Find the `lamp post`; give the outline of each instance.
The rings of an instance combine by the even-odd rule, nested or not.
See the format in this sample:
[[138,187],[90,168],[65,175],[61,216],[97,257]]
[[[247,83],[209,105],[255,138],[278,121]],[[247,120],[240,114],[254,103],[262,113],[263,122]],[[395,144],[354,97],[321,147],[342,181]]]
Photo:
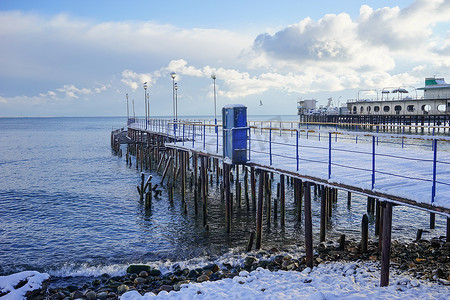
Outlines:
[[147,112],[148,120],[150,120],[150,102],[149,93],[146,94],[147,100]]
[[175,120],[178,121],[178,111],[177,109],[178,105],[177,98],[177,94],[178,86],[176,82],[175,82],[174,86],[175,92]]
[[144,88],[144,103],[145,107],[144,105],[145,111],[145,129],[147,129],[147,94],[146,90],[148,86],[147,87],[147,82],[144,82],[143,86]]
[[175,121],[175,81],[174,81],[176,77],[176,73],[175,72],[171,72],[170,74],[173,82],[173,117]]
[[126,97],[127,109],[127,124],[129,124],[129,110],[128,97],[128,93],[126,93]]
[[215,82],[216,80],[216,75],[213,73],[211,76],[212,80],[213,78],[214,84],[214,113],[215,129],[216,134],[218,130],[217,125],[216,107],[216,86]]
[[[173,104],[172,102],[173,110],[173,121],[175,122],[175,82],[176,74],[175,72],[171,72],[170,74],[173,82],[173,90],[172,88],[173,96]],[[173,130],[174,128],[174,134],[175,136],[176,125],[174,122]]]

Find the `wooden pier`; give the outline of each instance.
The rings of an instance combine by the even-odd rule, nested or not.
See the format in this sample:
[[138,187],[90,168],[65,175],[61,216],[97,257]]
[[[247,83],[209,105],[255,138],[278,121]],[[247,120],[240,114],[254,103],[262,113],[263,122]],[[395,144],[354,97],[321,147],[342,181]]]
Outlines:
[[[382,172],[375,169],[375,150],[373,152],[373,168],[367,184],[357,186],[347,182],[341,182],[331,175],[331,170],[339,175],[339,164],[333,164],[331,160],[331,151],[339,151],[331,146],[331,142],[338,138],[338,132],[322,133],[322,138],[329,142],[330,148],[326,150],[328,162],[324,162],[329,175],[315,172],[311,169],[299,167],[299,154],[293,155],[297,160],[290,161],[289,165],[274,162],[276,156],[282,157],[290,145],[274,141],[274,132],[279,133],[280,139],[286,139],[296,135],[298,152],[299,134],[310,135],[318,133],[320,142],[321,133],[313,130],[294,128],[258,128],[254,125],[249,128],[249,140],[254,139],[248,150],[252,158],[245,164],[233,164],[223,156],[221,128],[214,130],[220,125],[192,122],[180,122],[174,123],[167,120],[155,119],[143,123],[138,121],[129,124],[127,132],[128,140],[132,142],[127,158],[127,164],[132,165],[131,155],[135,156],[135,166],[138,171],[149,170],[161,173],[161,182],[169,191],[169,201],[173,194],[175,185],[181,186],[182,200],[185,211],[189,209],[185,200],[184,190],[189,179],[189,185],[194,186],[194,211],[199,215],[198,204],[201,203],[201,213],[203,217],[203,225],[208,231],[208,182],[215,180],[220,186],[221,197],[225,202],[224,217],[226,221],[226,232],[231,230],[231,217],[234,205],[244,205],[256,214],[255,235],[251,236],[247,250],[251,249],[254,238],[256,250],[262,248],[263,218],[268,222],[279,215],[281,227],[285,225],[285,203],[290,200],[285,197],[286,184],[290,183],[294,189],[294,200],[297,204],[299,221],[304,222],[305,234],[306,261],[308,266],[313,267],[313,247],[311,193],[321,198],[320,215],[320,242],[325,241],[327,223],[332,214],[332,203],[337,201],[338,190],[348,192],[347,202],[351,204],[351,194],[355,193],[367,196],[367,211],[376,216],[375,234],[379,236],[379,248],[381,255],[381,286],[389,285],[389,266],[392,220],[392,211],[396,205],[405,205],[430,212],[430,217],[439,214],[447,217],[447,242],[450,241],[450,200],[446,194],[448,182],[443,183],[436,179],[436,163],[447,169],[438,171],[439,175],[450,170],[448,161],[440,162],[436,159],[437,139],[430,139],[434,144],[434,170],[430,195],[431,201],[420,201],[376,188],[377,181],[374,175],[383,176]],[[146,205],[151,205],[152,187],[143,177],[138,188],[141,199],[146,199]],[[272,183],[274,173],[279,174],[279,183],[276,188],[279,201],[272,200]],[[118,151],[121,143],[117,137],[123,131],[114,131],[111,138],[112,147]],[[361,251],[367,251],[367,215],[365,227],[362,231]],[[267,146],[260,146],[266,150],[254,149],[254,143],[267,143],[271,143]],[[370,140],[375,149],[375,137],[378,145],[378,135],[371,135]],[[264,131],[269,141],[258,140]],[[360,132],[356,137],[356,141],[364,138],[365,134]],[[261,133],[258,138],[252,137],[256,132]],[[244,176],[243,188],[239,176]],[[429,186],[429,180],[425,179],[424,186]],[[231,188],[234,181],[234,198]],[[304,220],[301,219],[303,208]],[[266,161],[258,158],[264,156]],[[344,236],[341,245],[345,244]],[[300,162],[307,167],[306,162]],[[450,141],[444,138],[445,143]]]

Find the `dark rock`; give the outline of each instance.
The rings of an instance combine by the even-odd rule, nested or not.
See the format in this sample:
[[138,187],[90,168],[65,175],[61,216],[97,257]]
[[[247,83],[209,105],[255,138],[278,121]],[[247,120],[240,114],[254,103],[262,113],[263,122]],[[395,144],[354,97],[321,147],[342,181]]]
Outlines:
[[71,299],[75,299],[84,298],[84,296],[82,292],[78,290],[77,290],[70,294]]
[[159,276],[161,275],[161,271],[157,269],[153,269],[147,272],[149,272],[148,274],[151,276]]
[[163,290],[169,292],[173,290],[174,289],[172,285],[162,285],[160,288],[160,290]]
[[216,264],[211,264],[209,265],[208,265],[204,267],[203,266],[203,270],[209,270],[213,272],[214,273],[220,270],[220,267]]
[[119,295],[120,295],[128,291],[129,289],[129,287],[127,285],[123,284],[121,284],[121,285],[117,287],[117,291]]
[[86,296],[84,297],[88,300],[93,300],[97,299],[97,293],[93,291],[87,291],[84,296]]
[[147,265],[130,265],[127,269],[127,273],[133,274],[132,273],[138,274],[142,271],[150,272],[151,271],[151,267]]
[[209,277],[205,274],[202,275],[197,278],[197,282],[202,283],[200,282],[208,281],[209,279]]
[[31,291],[27,291],[25,296],[26,296],[27,299],[37,300],[44,299],[45,295],[46,295],[47,291],[50,281],[48,280],[44,280],[42,283],[41,287],[37,289]]
[[65,288],[69,291],[69,293],[75,292],[74,291],[78,290],[78,287],[73,285],[70,285]]
[[149,274],[148,273],[147,271],[141,271],[138,276],[143,278],[147,278]]
[[97,279],[96,279],[92,281],[92,285],[95,286],[99,286],[101,284],[101,280]]
[[191,270],[188,274],[188,278],[196,278],[201,274],[195,270]]

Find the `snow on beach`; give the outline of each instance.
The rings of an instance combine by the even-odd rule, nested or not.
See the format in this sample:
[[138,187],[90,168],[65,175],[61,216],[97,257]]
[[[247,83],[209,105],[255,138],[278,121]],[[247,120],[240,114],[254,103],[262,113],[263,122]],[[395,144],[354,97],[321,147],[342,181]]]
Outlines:
[[157,295],[150,293],[141,296],[138,291],[129,291],[121,296],[120,300],[171,299],[363,299],[367,298],[372,299],[450,299],[450,287],[420,280],[413,279],[407,275],[391,271],[391,284],[387,287],[379,287],[380,271],[377,263],[351,263],[333,262],[321,264],[313,269],[307,268],[301,272],[291,271],[280,271],[272,272],[263,268],[259,268],[253,272],[241,271],[237,277],[217,281],[183,284],[180,291],[162,291]]
[[11,300],[26,299],[26,293],[41,288],[44,281],[50,278],[49,274],[44,273],[40,273],[36,271],[23,271],[25,272],[16,273],[11,275],[5,276],[0,276],[0,299],[5,300]]
[[[150,292],[143,295],[136,291],[130,291],[123,294],[119,299],[124,300],[167,299],[213,299],[217,298],[224,299],[366,299],[450,299],[450,286],[442,285],[422,280],[416,280],[407,275],[391,270],[391,282],[389,287],[379,287],[379,268],[378,263],[352,263],[332,262],[330,263],[323,263],[313,269],[307,268],[301,272],[293,271],[280,271],[272,272],[263,268],[259,268],[253,272],[241,271],[237,277],[217,281],[183,284],[180,291],[162,291],[157,295]],[[0,277],[0,300],[13,300],[26,299],[26,291],[32,291],[41,287],[43,282],[49,278],[49,274],[33,271],[27,271]],[[15,288],[21,281],[29,281],[22,286]]]

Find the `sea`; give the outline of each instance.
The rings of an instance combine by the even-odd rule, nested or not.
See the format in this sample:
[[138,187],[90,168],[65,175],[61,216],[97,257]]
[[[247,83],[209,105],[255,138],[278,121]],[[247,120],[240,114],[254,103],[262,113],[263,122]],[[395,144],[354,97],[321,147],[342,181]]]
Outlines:
[[[168,192],[163,184],[158,187],[163,193],[157,198],[153,198],[151,208],[146,209],[140,200],[136,187],[140,182],[141,171],[126,164],[125,155],[120,156],[110,148],[110,130],[126,127],[126,117],[40,117],[36,118],[0,118],[0,275],[7,275],[26,270],[45,272],[62,282],[68,282],[74,278],[98,277],[103,274],[116,275],[124,274],[129,264],[149,264],[166,271],[176,264],[197,264],[239,257],[246,249],[250,233],[255,230],[255,214],[244,205],[240,209],[234,206],[231,233],[227,234],[225,230],[224,204],[220,198],[219,188],[214,181],[209,188],[208,207],[208,228],[203,227],[202,207],[195,215],[193,188],[187,185],[186,195],[188,211],[184,214],[179,187],[175,191],[174,201],[169,201]],[[303,251],[304,223],[297,221],[292,186],[287,185],[286,227],[281,227],[278,219],[263,227],[263,249],[275,248],[287,251]],[[347,239],[359,240],[361,219],[366,210],[366,197],[353,194],[351,207],[347,205],[347,192],[340,192],[338,201],[334,206],[334,213],[327,234],[328,239],[337,241],[341,234],[346,234]],[[402,241],[410,241],[415,239],[417,229],[424,229],[423,238],[428,239],[445,235],[446,218],[436,215],[436,229],[429,230],[429,213],[401,206],[394,209],[393,238]],[[312,205],[314,234],[314,244],[318,243],[320,201],[314,197]],[[256,120],[295,121],[298,116],[253,116]],[[160,183],[162,177],[153,171],[144,171],[146,178],[151,174],[153,183]],[[370,236],[374,239],[374,217],[370,217]],[[126,145],[122,145],[122,151],[126,152]]]

